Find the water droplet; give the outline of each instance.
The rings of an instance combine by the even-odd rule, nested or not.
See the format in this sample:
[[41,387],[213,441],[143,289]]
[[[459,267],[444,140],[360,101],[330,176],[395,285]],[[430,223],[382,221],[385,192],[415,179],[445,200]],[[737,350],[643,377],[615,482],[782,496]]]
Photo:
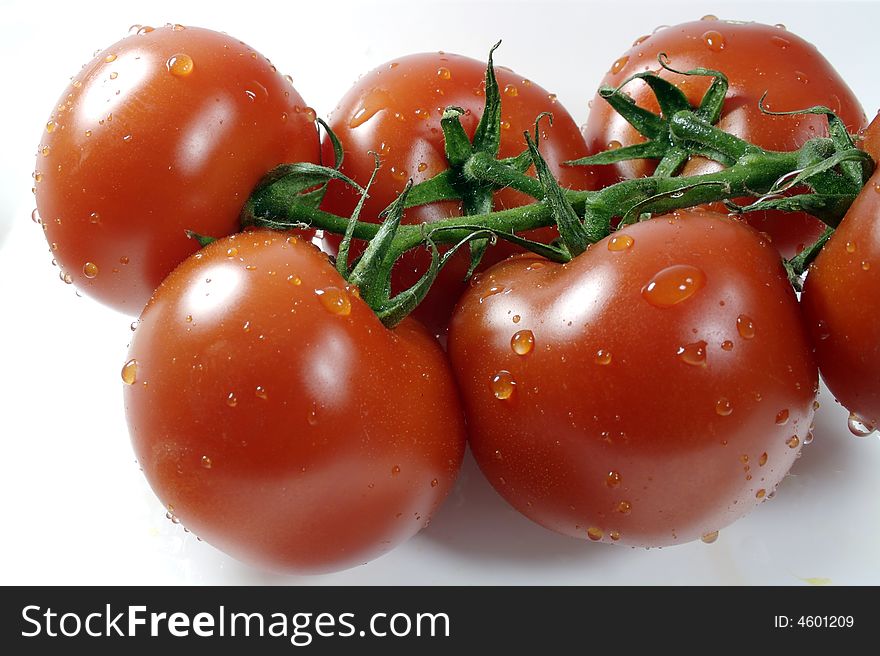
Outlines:
[[173,75],[177,77],[185,77],[191,74],[194,68],[194,62],[190,56],[184,53],[179,53],[171,56],[166,62],[167,70]]
[[701,537],[701,541],[707,544],[713,543],[717,540],[719,535],[719,531],[714,531],[709,533],[705,534]]
[[237,398],[234,392],[230,392],[226,398],[226,402],[229,407],[234,407],[238,404]]
[[701,340],[678,348],[677,355],[684,363],[694,366],[706,366],[706,352],[707,342]]
[[706,21],[717,21],[718,17],[712,14],[708,14],[704,16],[699,20]]
[[[363,97],[358,108],[349,120],[349,127],[353,129],[358,127],[364,124],[379,112],[394,104],[388,93],[385,89],[377,88],[372,88]],[[422,118],[418,113],[425,110],[416,110],[417,117]]]
[[118,72],[111,72],[109,75],[109,79],[112,80],[113,80],[117,79],[118,75]]
[[495,397],[500,400],[507,400],[512,396],[515,390],[516,384],[510,371],[502,370],[493,376],[491,383],[491,388]]
[[[40,224],[41,222],[41,218],[38,209],[35,208],[32,212],[31,215],[31,220],[35,223]],[[57,249],[52,249],[55,250]]]
[[89,222],[92,224],[98,224],[102,221],[101,220],[100,214],[96,212],[92,212],[89,217]]
[[57,126],[57,123],[53,120],[49,120],[51,121],[48,121],[45,127],[47,133],[53,133]]
[[733,342],[729,340],[726,340],[722,342],[721,346],[722,350],[727,351],[729,351],[728,352],[733,350],[734,346]]
[[521,320],[521,316],[519,315],[513,315],[512,319],[513,323],[518,324]]
[[150,26],[140,26],[138,30],[137,31],[137,35],[144,35],[154,31],[154,28]]
[[117,58],[118,57],[114,54],[109,54],[105,56],[104,61],[106,63],[110,63],[114,62]]
[[736,324],[737,330],[740,336],[744,339],[752,339],[755,335],[755,328],[753,320],[745,314],[742,314],[737,317]]
[[299,286],[302,282],[299,276],[298,276],[294,274],[287,276],[287,282],[295,286]]
[[605,482],[607,487],[612,488],[619,486],[622,480],[621,476],[618,472],[614,471],[609,471],[606,476]]
[[205,455],[203,455],[200,460],[200,463],[203,468],[207,469],[211,469],[213,464],[211,458]]
[[780,36],[773,36],[770,40],[773,45],[782,49],[786,49],[790,45],[790,41]]
[[322,289],[318,289],[314,291],[321,303],[328,312],[341,316],[348,316],[351,312],[351,304],[350,299],[346,291],[334,286]]
[[399,181],[405,181],[408,177],[408,172],[404,169],[398,169],[393,166],[390,169],[390,173],[392,177],[393,177]]
[[610,537],[612,541],[618,541],[620,538],[620,532],[616,530],[612,530],[609,534],[609,538]]
[[796,448],[800,443],[800,441],[797,435],[792,435],[786,442],[787,445],[792,449]]
[[857,437],[866,437],[876,430],[874,425],[860,416],[856,412],[851,412],[848,418],[848,427],[850,432]]
[[794,72],[794,76],[797,81],[803,84],[808,84],[809,80],[805,73],[796,70]]
[[437,478],[433,478],[435,479],[432,479],[430,484],[432,488],[436,487],[439,485],[439,481]]
[[609,251],[616,252],[624,251],[632,247],[634,240],[630,235],[614,235],[607,241],[607,247]]
[[670,307],[688,299],[705,285],[706,277],[704,272],[699,268],[689,265],[673,265],[658,272],[641,291],[643,297],[652,305],[659,308],[665,308]]
[[546,265],[546,263],[542,261],[532,261],[525,269],[531,271],[544,268]]
[[755,496],[757,499],[761,499],[765,497],[766,493],[766,489],[760,488],[762,489],[757,490]]
[[808,445],[812,443],[814,439],[814,436],[812,432],[810,432],[812,431],[808,432],[803,441],[803,445]]
[[90,130],[86,130],[84,134],[85,134],[86,137],[91,137],[92,135],[92,131]]
[[505,287],[501,285],[493,285],[479,298],[479,302],[481,305],[484,301],[493,296],[501,293],[505,291]]
[[623,514],[630,514],[632,507],[631,503],[625,500],[622,500],[617,504],[616,509],[617,512]]
[[138,363],[136,359],[130,359],[122,366],[121,375],[123,382],[127,385],[134,385],[137,377]]
[[862,261],[860,265],[862,270],[867,271],[870,269],[870,263],[867,261]]
[[722,397],[716,402],[715,407],[715,412],[720,416],[729,416],[733,411],[733,407],[731,401],[725,397]]
[[135,320],[130,323],[130,331],[135,332],[139,324],[139,320]]
[[430,111],[423,109],[419,108],[415,110],[414,109],[414,113],[417,118],[421,120],[427,120],[430,116]]
[[[50,152],[50,148],[48,145],[44,145],[40,150],[40,152],[43,157],[47,157],[48,156]],[[36,178],[36,174],[34,177]]]
[[628,62],[629,57],[625,55],[615,60],[610,69],[610,74],[616,74],[620,72],[624,68]]
[[523,356],[532,352],[535,342],[534,333],[530,330],[519,330],[511,337],[511,349],[517,354]]
[[515,85],[511,84],[507,84],[504,88],[504,94],[510,97],[516,97],[518,94],[518,89]]
[[594,541],[598,541],[602,539],[604,535],[603,531],[599,528],[595,527],[591,527],[587,529],[587,535],[590,540]]
[[182,31],[186,29],[184,25],[178,24],[173,24],[171,27],[172,31]]
[[857,249],[856,243],[851,241],[847,241],[845,245],[845,248],[846,252],[851,254],[855,252]]
[[396,475],[400,473],[401,469],[399,465],[394,465],[391,470],[392,475]]
[[763,452],[759,458],[758,462],[759,466],[763,466],[767,463],[768,459],[768,456],[767,452]]
[[726,45],[726,41],[723,35],[719,32],[715,30],[710,30],[703,33],[702,38],[709,50],[716,52],[722,51]]
[[91,279],[95,278],[98,274],[98,266],[91,262],[86,262],[83,267],[83,273],[85,277]]
[[788,422],[790,413],[788,409],[783,409],[776,415],[775,422],[776,424],[781,426],[786,424]]
[[438,78],[442,80],[450,80],[452,76],[451,72],[447,67],[443,67],[438,68],[436,73]]
[[610,351],[603,349],[598,349],[595,355],[595,360],[596,364],[601,365],[609,365],[612,361],[612,354]]

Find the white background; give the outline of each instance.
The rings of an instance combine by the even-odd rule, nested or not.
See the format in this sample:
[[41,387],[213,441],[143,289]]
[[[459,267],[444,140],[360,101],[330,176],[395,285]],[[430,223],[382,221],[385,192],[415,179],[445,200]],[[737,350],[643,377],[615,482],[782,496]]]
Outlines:
[[0,0],[0,58],[3,73],[0,106],[0,449],[0,488],[5,514],[0,541],[0,584],[304,583],[543,584],[880,584],[880,439],[855,440],[846,429],[846,412],[824,394],[811,443],[772,501],[721,533],[718,542],[646,551],[580,541],[555,535],[527,522],[501,501],[468,461],[459,486],[426,531],[387,556],[353,570],[320,577],[278,577],[236,563],[167,521],[134,462],[124,421],[119,373],[130,335],[130,318],[105,309],[60,282],[39,227],[30,222],[33,155],[51,108],[72,75],[96,51],[123,37],[131,24],[184,23],[230,32],[271,58],[281,71],[290,73],[304,99],[325,117],[358,75],[389,59],[412,52],[441,49],[483,59],[490,44],[505,39],[495,59],[554,92],[580,123],[586,119],[587,103],[604,72],[635,38],[657,27],[715,14],[725,18],[780,23],[816,44],[860,97],[870,117],[880,105],[876,51],[880,4],[873,2],[693,2],[446,2],[442,14],[434,1],[237,3],[80,1],[60,3]]

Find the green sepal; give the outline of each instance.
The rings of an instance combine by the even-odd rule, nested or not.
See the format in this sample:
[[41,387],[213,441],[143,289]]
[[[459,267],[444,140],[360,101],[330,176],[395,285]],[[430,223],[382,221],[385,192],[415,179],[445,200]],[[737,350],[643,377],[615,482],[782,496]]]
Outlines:
[[393,264],[385,261],[402,219],[407,195],[412,186],[411,179],[397,198],[379,217],[385,217],[377,233],[369,242],[362,256],[348,277],[349,282],[357,286],[361,291],[363,300],[374,309],[387,303],[390,286],[390,275]]
[[199,243],[200,247],[204,247],[212,243],[217,240],[217,238],[209,236],[202,235],[188,229],[184,231],[187,238],[195,240]]
[[352,239],[356,228],[358,224],[359,217],[366,200],[369,196],[369,190],[375,179],[380,167],[380,159],[377,153],[373,152],[374,160],[374,168],[366,187],[360,197],[346,227],[346,230],[337,250],[336,265],[337,270],[343,278],[347,278],[350,272],[348,260],[348,256]]
[[576,256],[584,252],[592,241],[590,236],[557,182],[528,132],[524,134],[536,170],[537,176],[544,190],[545,199],[557,224],[561,240],[565,247],[572,256]]

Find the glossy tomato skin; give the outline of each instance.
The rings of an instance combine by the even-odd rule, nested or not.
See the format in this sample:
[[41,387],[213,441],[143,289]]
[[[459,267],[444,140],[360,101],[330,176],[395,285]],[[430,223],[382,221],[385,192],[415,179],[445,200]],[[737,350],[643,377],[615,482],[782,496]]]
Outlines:
[[[370,150],[379,154],[383,163],[360,218],[376,223],[379,212],[395,199],[410,177],[417,183],[428,179],[448,168],[440,120],[446,106],[458,106],[466,111],[460,122],[471,138],[484,110],[486,63],[458,55],[440,52],[416,54],[399,58],[380,66],[360,78],[331,114],[330,125],[346,149],[342,171],[363,185],[367,183],[375,165]],[[562,185],[574,189],[596,189],[593,170],[582,167],[565,167],[562,163],[585,156],[586,150],[579,128],[555,96],[533,82],[505,68],[496,66],[496,74],[501,92],[502,118],[501,157],[512,157],[525,150],[524,131],[533,132],[536,118],[543,112],[553,113],[553,124],[542,120],[539,149]],[[464,286],[463,280],[470,260],[465,250],[448,265],[414,316],[436,332],[442,331]],[[426,270],[430,257],[425,249],[417,249],[407,254],[398,264],[393,281],[396,291],[411,286]],[[408,209],[403,222],[411,224],[434,221],[460,214],[459,203],[446,202]],[[350,216],[359,197],[346,186],[333,183],[322,207],[339,215]],[[534,202],[530,197],[510,189],[494,194],[495,209],[504,209]],[[498,261],[515,250],[502,242],[487,253],[486,264]],[[332,161],[332,146],[326,138],[323,145],[324,161]],[[535,234],[536,238],[552,239],[554,233],[549,228]]]
[[812,265],[805,281],[801,301],[808,324],[821,374],[829,389],[839,402],[871,426],[880,426],[880,328],[877,321],[876,307],[880,286],[880,170],[870,179]]
[[462,299],[450,325],[449,351],[465,404],[471,448],[484,473],[501,495],[526,516],[552,530],[581,538],[641,546],[661,546],[685,542],[719,530],[753,508],[770,494],[792,465],[809,430],[818,377],[797,303],[774,249],[743,224],[712,213],[690,212],[633,225],[598,243],[566,265],[553,264],[530,256],[516,256],[488,270]]
[[238,214],[255,184],[270,169],[285,161],[319,161],[319,143],[313,115],[297,92],[264,57],[233,37],[196,27],[168,26],[130,36],[102,51],[74,77],[52,113],[41,138],[36,165],[36,202],[54,258],[78,289],[116,309],[136,316],[164,277],[199,246],[184,230],[221,238],[238,230]]
[[[866,124],[864,112],[855,95],[827,60],[810,44],[784,28],[756,23],[742,23],[714,20],[700,20],[661,29],[636,41],[634,45],[613,63],[600,84],[615,87],[637,72],[652,70],[676,84],[694,105],[698,104],[710,83],[709,78],[674,74],[661,69],[658,60],[659,53],[667,53],[671,67],[682,72],[701,67],[722,71],[729,77],[730,86],[718,127],[766,149],[788,151],[797,149],[810,138],[827,136],[827,120],[819,115],[773,116],[762,113],[759,103],[766,91],[765,107],[774,111],[792,111],[822,105],[830,107],[854,133]],[[805,213],[762,212],[749,215],[749,221],[755,228],[768,234],[779,251],[788,258],[813,241],[822,233],[822,224]],[[593,100],[584,133],[590,152],[598,152],[617,144],[630,145],[644,139],[598,95]],[[599,174],[604,184],[652,174],[655,164],[654,160],[636,160],[602,168]],[[633,81],[625,89],[639,105],[658,112],[656,100],[646,85]],[[698,174],[718,169],[716,165],[705,160],[695,159],[685,167],[685,174]]]
[[389,550],[421,529],[451,488],[462,460],[465,438],[462,414],[448,363],[435,341],[418,323],[407,319],[394,330],[385,329],[372,312],[345,284],[322,253],[300,239],[255,230],[218,241],[187,260],[164,281],[141,316],[123,373],[127,419],[137,459],[158,497],[181,523],[211,544],[242,560],[278,571],[321,572],[358,565]]

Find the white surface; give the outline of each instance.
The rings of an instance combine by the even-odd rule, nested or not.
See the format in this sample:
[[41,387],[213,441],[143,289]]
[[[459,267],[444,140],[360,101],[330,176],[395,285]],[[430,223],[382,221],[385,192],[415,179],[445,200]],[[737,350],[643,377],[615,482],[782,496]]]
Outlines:
[[429,0],[401,3],[360,2],[278,3],[274,9],[259,2],[221,6],[215,3],[12,2],[0,0],[0,61],[4,62],[0,170],[0,489],[7,514],[0,544],[0,584],[319,583],[442,584],[807,584],[806,579],[826,579],[836,584],[880,584],[880,439],[856,440],[846,430],[846,412],[824,394],[814,438],[773,500],[722,533],[718,542],[647,551],[592,544],[558,536],[529,523],[501,501],[469,460],[458,488],[427,530],[392,553],[365,566],[333,575],[303,578],[270,576],[236,563],[167,521],[134,462],[123,417],[119,372],[125,356],[131,319],[104,309],[60,282],[39,228],[30,221],[33,154],[49,112],[68,79],[94,52],[123,36],[130,24],[184,23],[228,31],[270,57],[280,70],[291,73],[304,99],[325,116],[358,75],[391,58],[410,52],[441,49],[481,58],[498,37],[505,41],[495,60],[557,92],[560,100],[582,123],[587,102],[605,70],[635,38],[661,24],[673,24],[713,13],[725,18],[780,23],[818,45],[860,97],[869,115],[880,105],[875,49],[880,6],[877,2],[635,3],[448,2],[441,16]]

